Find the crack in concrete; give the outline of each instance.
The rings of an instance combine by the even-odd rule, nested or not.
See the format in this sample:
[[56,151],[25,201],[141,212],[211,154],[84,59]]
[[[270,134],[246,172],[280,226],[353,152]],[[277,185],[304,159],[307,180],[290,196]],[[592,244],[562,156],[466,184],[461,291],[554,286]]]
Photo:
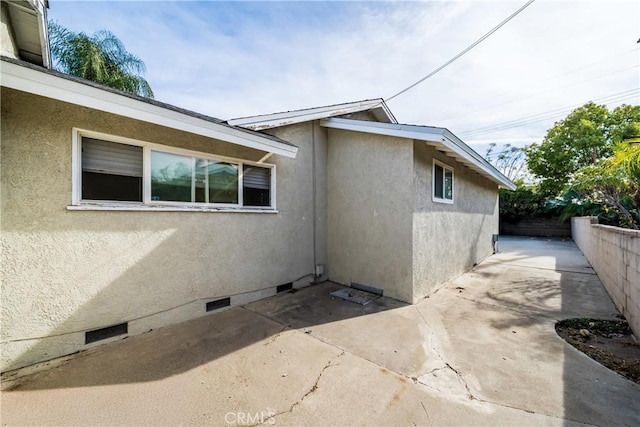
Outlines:
[[[562,273],[569,273],[591,275],[597,275],[596,271],[591,272],[587,271],[567,270],[548,267],[533,266],[529,265],[512,263],[508,262],[492,261],[494,262],[489,262],[482,264],[488,266],[502,264],[516,267],[521,268],[536,269],[541,270],[554,271]],[[588,266],[583,267],[592,269],[592,266]],[[475,269],[472,271],[477,272]]]
[[[541,414],[559,420],[567,420],[582,423],[583,422],[567,418],[560,418],[555,415],[540,413],[526,409],[516,407],[506,404],[483,399],[474,395],[471,391],[461,372],[450,365],[444,358],[440,352],[433,343],[433,339],[435,333],[421,311],[415,305],[414,307],[430,331],[428,342],[430,347],[444,366],[432,369],[428,374],[443,370],[449,370],[455,374],[460,383],[464,386],[468,399],[483,403],[502,407],[531,414]],[[402,377],[410,380],[414,383],[420,384],[440,394],[443,391],[427,383],[422,382],[418,378],[407,375],[389,368],[365,357],[353,353],[330,342],[328,342],[312,334],[305,334],[314,339],[341,351],[341,353],[330,360],[323,368],[319,374],[313,386],[298,400],[292,404],[288,410],[283,411],[276,413],[266,420],[270,420],[287,413],[291,413],[303,400],[317,390],[319,381],[326,369],[340,364],[332,364],[332,362],[347,353],[355,357],[369,362],[380,367],[382,367]],[[270,317],[262,313],[243,307],[252,312],[284,326],[280,333],[287,329],[291,329],[291,326]],[[466,298],[456,294],[455,296],[466,300],[480,304],[493,305]],[[522,314],[517,310],[503,307],[495,306]],[[427,416],[429,416],[423,403],[421,404]],[[255,427],[260,424],[255,424],[248,427]]]
[[[439,349],[434,345],[433,340],[435,333],[423,314],[418,307],[414,307],[429,330],[429,335],[428,342],[429,346],[434,353],[443,364],[443,366],[441,367],[433,369],[426,374],[432,374],[437,371],[448,369],[452,371],[456,375],[458,382],[462,384],[466,392],[467,398],[470,400],[478,400],[471,391],[466,381],[458,369],[452,367],[444,358]],[[417,382],[435,390],[437,390],[436,388],[421,381]]]
[[[276,413],[269,417],[266,421],[273,419],[275,422],[275,418],[286,413],[290,413],[310,395],[314,393],[318,389],[318,385],[325,371],[331,367],[338,366],[340,363],[333,363],[338,359],[346,353],[343,350],[341,353],[334,357],[330,359],[327,363],[322,369],[318,375],[312,387],[299,399],[292,404],[288,410]],[[259,424],[255,424],[249,427],[254,427]]]
[[423,409],[427,418],[428,425],[429,424],[431,424],[431,421],[430,416],[423,402],[420,402]]
[[285,330],[290,329],[285,325],[274,335],[271,337],[269,341],[263,344],[265,346],[267,346],[271,344],[279,338]]
[[[448,369],[455,373],[458,380],[464,387],[466,391],[468,399],[491,405],[494,405],[531,414],[541,414],[559,420],[567,420],[582,423],[582,421],[575,420],[567,418],[560,418],[555,415],[543,413],[538,413],[534,411],[509,405],[507,404],[484,399],[473,394],[462,374],[459,370],[453,367],[447,362],[444,359],[442,355],[437,348],[433,345],[432,338],[435,334],[435,333],[419,308],[415,307],[416,310],[419,314],[430,331],[429,344],[431,348],[437,356],[444,364],[444,366],[433,369],[426,374],[431,374],[435,372]],[[443,391],[429,384],[411,377],[412,380],[427,387],[432,390],[442,393]],[[474,301],[467,298],[459,297],[471,301]]]

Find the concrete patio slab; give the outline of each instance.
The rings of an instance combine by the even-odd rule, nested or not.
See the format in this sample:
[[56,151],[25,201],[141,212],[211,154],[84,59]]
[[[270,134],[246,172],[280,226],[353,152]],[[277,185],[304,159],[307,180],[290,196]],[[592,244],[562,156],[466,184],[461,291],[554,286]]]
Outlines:
[[407,305],[384,297],[363,306],[328,295],[341,286],[328,282],[148,333],[86,351],[53,368],[7,382],[1,395],[2,425],[481,425],[640,425],[640,388],[573,349],[555,334],[554,323],[561,318],[584,316],[612,318],[617,312],[596,277],[573,243],[539,239],[502,239],[499,253],[416,305]]

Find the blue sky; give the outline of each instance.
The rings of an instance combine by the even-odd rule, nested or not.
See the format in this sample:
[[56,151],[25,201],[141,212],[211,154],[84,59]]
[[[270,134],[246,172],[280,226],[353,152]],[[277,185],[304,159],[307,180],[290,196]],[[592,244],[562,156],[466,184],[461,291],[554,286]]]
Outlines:
[[[159,100],[224,119],[380,97],[387,98],[440,66],[523,5],[526,1],[328,2],[63,1],[51,0],[48,17],[75,31],[93,32],[107,28],[122,40],[128,50],[142,58],[147,66],[146,76]],[[573,107],[592,99],[615,107],[621,103],[640,104],[640,43],[640,2],[616,0],[586,1],[538,0],[502,28],[448,68],[388,104],[400,122],[445,126],[471,144],[485,144],[490,141],[520,145],[541,140],[547,130]]]

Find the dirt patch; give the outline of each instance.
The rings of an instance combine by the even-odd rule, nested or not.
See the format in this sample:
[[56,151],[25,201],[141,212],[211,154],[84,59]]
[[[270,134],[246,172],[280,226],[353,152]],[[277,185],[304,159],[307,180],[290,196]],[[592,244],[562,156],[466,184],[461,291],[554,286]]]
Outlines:
[[579,319],[569,319],[558,322],[555,327],[559,336],[576,348],[601,364],[640,385],[640,345],[633,339],[632,332],[627,322],[623,320],[616,321],[581,318]]

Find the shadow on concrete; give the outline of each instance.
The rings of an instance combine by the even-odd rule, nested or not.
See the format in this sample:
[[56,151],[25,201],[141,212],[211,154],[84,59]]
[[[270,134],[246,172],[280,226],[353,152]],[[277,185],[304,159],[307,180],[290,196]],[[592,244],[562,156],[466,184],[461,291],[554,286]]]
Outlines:
[[[562,359],[562,372],[554,373],[562,377],[562,393],[556,397],[566,425],[574,425],[572,421],[598,425],[640,425],[640,413],[637,409],[640,388],[635,384],[589,358],[555,335],[554,325],[557,321],[568,318],[585,317],[614,320],[618,313],[611,299],[595,273],[572,241],[554,238],[514,238],[504,239],[506,255],[486,263],[489,268],[494,262],[525,266],[527,275],[509,281],[509,287],[490,288],[477,298],[479,302],[501,307],[526,315],[500,316],[490,322],[496,333],[517,341],[519,332],[548,338],[533,339],[523,344],[522,351],[528,353],[532,366],[522,367],[531,370],[531,379],[524,387],[516,385],[501,397],[507,399],[507,394],[530,393],[540,385],[542,393],[545,381],[556,380],[543,377],[549,373],[544,367],[551,360]],[[538,412],[545,407],[550,410],[554,405],[542,396],[532,401],[529,409]],[[517,250],[523,239],[529,240],[534,245],[527,245],[528,250]]]
[[294,329],[312,329],[320,325],[374,314],[408,305],[392,299],[382,297],[365,306],[332,297],[328,293],[344,287],[331,282],[325,282],[292,292],[287,292],[241,307],[236,307],[179,324],[170,326],[87,350],[71,358],[60,366],[20,378],[6,391],[21,391],[77,387],[83,387],[155,381],[182,373],[233,353],[245,347],[261,342],[266,346],[285,330]]

